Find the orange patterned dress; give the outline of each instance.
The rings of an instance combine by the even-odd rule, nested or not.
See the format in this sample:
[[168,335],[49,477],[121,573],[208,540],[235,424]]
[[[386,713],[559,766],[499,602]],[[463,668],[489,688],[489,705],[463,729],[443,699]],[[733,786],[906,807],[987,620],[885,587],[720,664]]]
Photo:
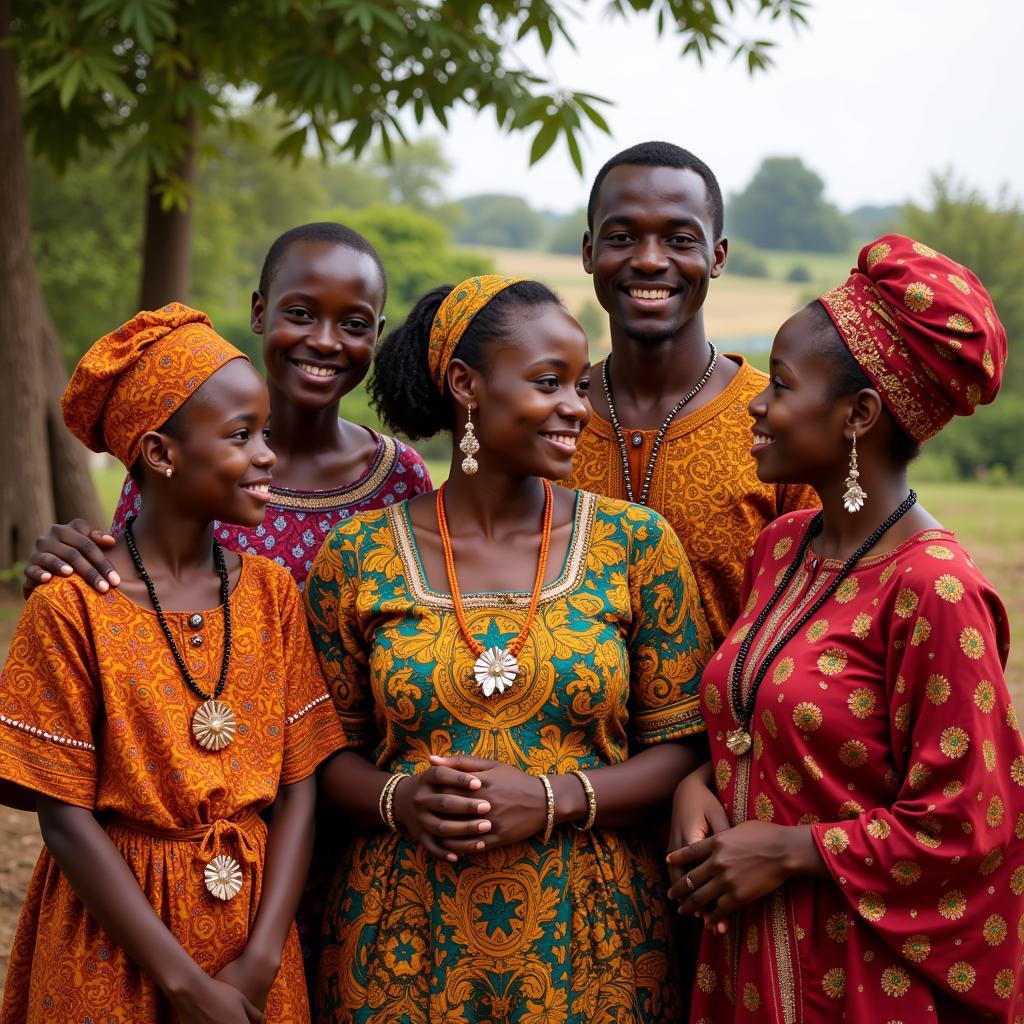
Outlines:
[[[273,802],[280,786],[302,780],[346,741],[313,654],[298,593],[287,571],[264,558],[242,555],[242,572],[230,599],[233,629],[230,673],[222,697],[234,710],[240,728],[232,743],[218,753],[200,749],[191,735],[191,718],[200,701],[184,683],[154,614],[116,591],[101,596],[80,578],[58,579],[30,595],[0,680],[0,778],[4,800],[30,806],[33,791],[93,811],[130,867],[156,913],[201,968],[212,975],[242,952],[258,907],[267,832],[257,812]],[[170,1008],[155,985],[92,919],[45,848],[37,863],[15,937],[0,1019],[5,1024],[71,1022],[153,1024],[172,1020]],[[223,639],[222,616],[218,610],[204,612],[196,629],[189,621],[192,613],[165,613],[171,630],[200,687],[211,693],[219,674]],[[267,1006],[267,1020],[292,1024],[310,1020],[300,954],[293,926]],[[204,866],[219,853],[239,862],[244,880],[238,896],[223,903],[204,887]]]
[[[719,646],[740,612],[739,598],[745,556],[762,529],[779,515],[796,509],[816,507],[819,503],[811,487],[767,484],[758,480],[754,461],[750,454],[752,421],[746,405],[765,388],[768,378],[737,355],[728,357],[739,363],[739,371],[719,396],[690,414],[676,418],[663,439],[651,482],[648,505],[667,519],[681,540],[695,576],[714,644]],[[564,485],[622,499],[627,498],[619,448],[612,424],[595,413],[580,438],[572,474]],[[639,489],[658,431],[625,430],[634,487]]]

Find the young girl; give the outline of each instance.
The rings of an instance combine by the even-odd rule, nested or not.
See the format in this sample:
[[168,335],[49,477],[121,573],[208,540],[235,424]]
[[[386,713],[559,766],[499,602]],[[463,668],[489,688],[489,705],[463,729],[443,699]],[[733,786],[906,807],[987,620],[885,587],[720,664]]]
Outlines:
[[[298,226],[281,235],[269,248],[252,302],[252,330],[262,336],[277,464],[262,522],[256,525],[217,523],[217,537],[226,549],[268,556],[289,570],[301,589],[322,539],[337,524],[358,511],[379,508],[432,489],[426,466],[415,451],[398,441],[337,417],[339,402],[365,379],[384,320],[382,313],[387,294],[385,273],[377,253],[362,236],[342,225],[328,222]],[[101,592],[120,578],[103,551],[114,543],[113,536],[77,519],[65,526],[55,526],[26,570],[26,590],[55,576],[79,572]],[[141,494],[131,479],[127,480],[112,525],[113,535],[121,532],[128,515],[141,509]]]
[[[6,800],[36,807],[46,848],[40,856],[16,934],[5,991],[2,1023],[46,1021],[158,1022],[173,1012],[183,1024],[307,1021],[308,1009],[293,916],[309,860],[315,790],[312,772],[345,741],[311,650],[296,588],[286,571],[268,560],[223,551],[214,537],[213,519],[257,526],[263,519],[275,457],[263,439],[269,412],[266,388],[243,355],[214,333],[204,314],[176,304],[138,316],[94,345],[79,364],[63,398],[66,424],[93,450],[112,452],[129,468],[146,501],[109,556],[123,583],[102,595],[77,575],[38,590],[29,598],[0,681],[0,772]],[[273,804],[269,832],[258,813]]]

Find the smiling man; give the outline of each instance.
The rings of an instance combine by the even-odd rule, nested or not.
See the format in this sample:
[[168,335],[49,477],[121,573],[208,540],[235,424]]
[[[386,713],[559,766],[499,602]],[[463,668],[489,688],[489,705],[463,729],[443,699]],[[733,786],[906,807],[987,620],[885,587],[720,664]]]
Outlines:
[[711,282],[725,267],[728,245],[723,233],[723,200],[716,178],[706,164],[684,149],[665,142],[646,142],[622,151],[606,163],[595,178],[588,205],[588,228],[583,239],[583,262],[610,323],[612,354],[594,370],[591,398],[595,413],[581,437],[568,485],[646,504],[666,517],[675,529],[691,561],[715,644],[720,643],[737,617],[744,560],[761,528],[784,512],[817,504],[810,489],[760,483],[750,451],[753,440],[747,404],[769,381],[741,357],[721,354],[706,335],[702,308]]

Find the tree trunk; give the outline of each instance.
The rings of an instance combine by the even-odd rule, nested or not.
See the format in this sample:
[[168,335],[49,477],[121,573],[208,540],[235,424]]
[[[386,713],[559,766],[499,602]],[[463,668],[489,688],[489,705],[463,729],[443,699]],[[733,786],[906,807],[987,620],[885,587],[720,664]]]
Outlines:
[[99,505],[89,474],[85,449],[65,430],[59,410],[59,398],[66,380],[54,326],[46,308],[35,268],[31,234],[26,155],[16,75],[14,47],[10,47],[11,1],[0,0],[0,152],[6,154],[0,162],[0,245],[0,311],[0,442],[4,453],[0,465],[0,569],[28,558],[35,539],[56,520],[80,514],[99,524],[102,520]]
[[194,202],[193,193],[197,176],[198,119],[193,110],[184,116],[182,123],[190,138],[188,151],[174,171],[174,175],[182,180],[189,189],[184,210],[176,206],[163,210],[158,189],[163,180],[153,172],[148,183],[140,306],[143,310],[155,310],[171,301],[188,302],[191,272],[191,248]]

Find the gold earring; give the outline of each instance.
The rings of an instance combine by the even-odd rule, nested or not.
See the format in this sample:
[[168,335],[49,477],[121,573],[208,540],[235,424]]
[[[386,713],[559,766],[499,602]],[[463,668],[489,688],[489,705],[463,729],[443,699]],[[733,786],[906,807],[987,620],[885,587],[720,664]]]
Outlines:
[[863,507],[867,495],[859,483],[859,475],[856,444],[856,434],[853,435],[848,476],[844,482],[847,488],[843,496],[844,507],[848,513],[855,513]]
[[471,417],[473,408],[471,403],[467,409],[467,419],[464,435],[459,444],[459,449],[466,456],[461,465],[462,471],[467,475],[473,475],[477,473],[479,466],[477,461],[474,457],[479,450],[480,446],[475,434]]
[[170,466],[165,469],[165,476],[170,479],[173,475],[173,470]]

